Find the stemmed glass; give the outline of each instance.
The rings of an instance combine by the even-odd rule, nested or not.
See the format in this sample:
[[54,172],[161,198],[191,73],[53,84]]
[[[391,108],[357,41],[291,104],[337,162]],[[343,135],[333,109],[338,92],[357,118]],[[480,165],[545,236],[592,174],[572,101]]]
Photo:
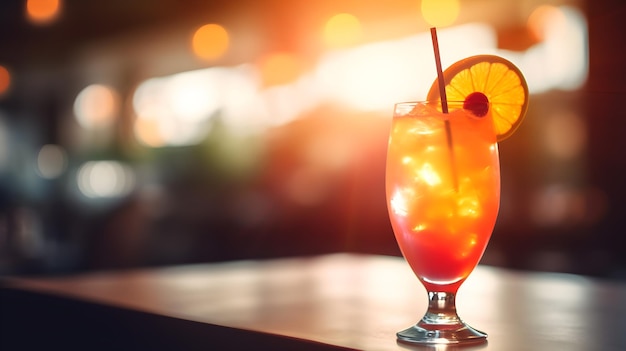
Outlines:
[[427,291],[429,300],[427,312],[417,324],[397,333],[398,339],[403,342],[429,344],[453,344],[484,341],[487,335],[469,326],[460,319],[456,312],[455,299],[458,289],[478,263],[487,245],[497,218],[500,198],[500,174],[497,142],[490,115],[477,117],[469,111],[464,110],[462,103],[448,102],[449,113],[441,113],[440,102],[412,102],[396,104],[389,139],[386,169],[386,190],[388,210],[395,236],[404,257]]

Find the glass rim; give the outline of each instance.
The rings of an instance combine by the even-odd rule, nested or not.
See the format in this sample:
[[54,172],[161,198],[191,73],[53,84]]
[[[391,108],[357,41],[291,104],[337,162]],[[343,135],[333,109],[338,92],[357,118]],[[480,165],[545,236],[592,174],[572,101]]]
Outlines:
[[[440,111],[442,110],[442,100],[435,100],[407,101],[395,103],[393,106],[394,116],[400,116],[409,114],[417,105],[421,104],[425,106],[436,109]],[[468,111],[472,111],[471,106],[469,109],[464,105],[466,101],[451,100],[446,100],[447,105],[449,114],[450,113],[461,110]],[[488,109],[490,110],[491,103],[487,101]]]
[[[398,102],[394,104],[395,106],[402,105],[406,105],[427,104],[441,104],[442,101],[438,99],[439,100],[422,100],[408,101]],[[447,105],[448,104],[462,104],[466,102],[463,100],[446,100]]]

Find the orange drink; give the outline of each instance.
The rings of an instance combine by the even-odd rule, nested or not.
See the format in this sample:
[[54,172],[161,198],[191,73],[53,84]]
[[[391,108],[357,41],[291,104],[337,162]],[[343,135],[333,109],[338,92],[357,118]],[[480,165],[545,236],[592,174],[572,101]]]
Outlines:
[[[519,69],[506,59],[491,55],[479,55],[460,60],[443,71],[437,59],[438,77],[428,93],[427,102],[396,104],[390,130],[386,169],[386,191],[388,212],[395,236],[404,257],[427,291],[429,303],[426,313],[416,324],[397,333],[398,340],[409,343],[426,344],[455,344],[485,341],[487,334],[473,328],[460,319],[457,314],[455,302],[457,290],[478,263],[485,250],[497,219],[500,197],[500,169],[497,143],[511,136],[523,121],[528,105],[528,87]],[[434,36],[436,58],[438,51]]]
[[[438,285],[438,291],[455,291],[474,268],[480,259],[490,238],[498,213],[500,194],[500,180],[498,151],[495,132],[489,115],[477,117],[472,112],[459,108],[446,115],[437,110],[435,105],[423,103],[405,103],[396,105],[392,122],[387,158],[386,189],[390,218],[397,241],[406,260],[424,285]],[[448,129],[452,136],[450,145]]]

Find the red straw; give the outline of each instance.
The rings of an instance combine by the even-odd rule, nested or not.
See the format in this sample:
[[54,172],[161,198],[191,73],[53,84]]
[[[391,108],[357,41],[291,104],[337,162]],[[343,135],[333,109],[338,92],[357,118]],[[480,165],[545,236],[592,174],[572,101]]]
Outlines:
[[[441,62],[438,42],[436,28],[434,27],[430,29],[434,52],[436,65],[438,82],[442,108],[442,112],[447,114],[449,112],[445,87],[445,82]],[[453,182],[455,191],[458,191],[458,182],[455,158],[453,150],[452,133],[450,123],[448,119],[445,119],[444,123],[445,127],[448,148],[450,157]]]
[[443,113],[448,113],[448,109],[447,98],[445,88],[445,81],[443,76],[443,72],[441,63],[440,54],[437,36],[436,28],[434,27],[430,29],[433,46],[435,58],[437,72],[438,82],[439,87]]

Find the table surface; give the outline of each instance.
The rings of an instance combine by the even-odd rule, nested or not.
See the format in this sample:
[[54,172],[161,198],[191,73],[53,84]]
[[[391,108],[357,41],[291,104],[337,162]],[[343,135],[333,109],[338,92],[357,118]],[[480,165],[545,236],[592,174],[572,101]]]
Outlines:
[[[415,323],[424,313],[427,303],[426,293],[403,259],[395,257],[349,254],[332,254],[322,256],[255,261],[243,261],[92,273],[57,278],[5,278],[4,290],[22,293],[33,293],[85,304],[118,309],[195,323],[193,328],[203,325],[242,331],[232,337],[237,340],[245,339],[246,333],[284,337],[292,343],[302,342],[310,349],[329,347],[364,350],[400,350],[425,349],[396,342],[395,332]],[[459,291],[457,301],[458,315],[472,326],[488,333],[488,343],[463,348],[470,350],[626,350],[626,284],[597,280],[576,275],[520,272],[479,265]],[[33,304],[14,298],[6,300],[5,308],[10,305],[14,315],[3,318],[5,333],[17,317],[32,313],[43,316],[45,308],[39,307],[21,311]],[[172,328],[162,328],[157,334],[167,333]],[[66,320],[60,316],[57,320],[62,324]],[[97,318],[96,311],[88,315]],[[37,316],[28,316],[31,322]],[[208,346],[212,340],[203,340]],[[223,343],[219,349],[228,349]],[[125,323],[124,328],[134,328]]]

